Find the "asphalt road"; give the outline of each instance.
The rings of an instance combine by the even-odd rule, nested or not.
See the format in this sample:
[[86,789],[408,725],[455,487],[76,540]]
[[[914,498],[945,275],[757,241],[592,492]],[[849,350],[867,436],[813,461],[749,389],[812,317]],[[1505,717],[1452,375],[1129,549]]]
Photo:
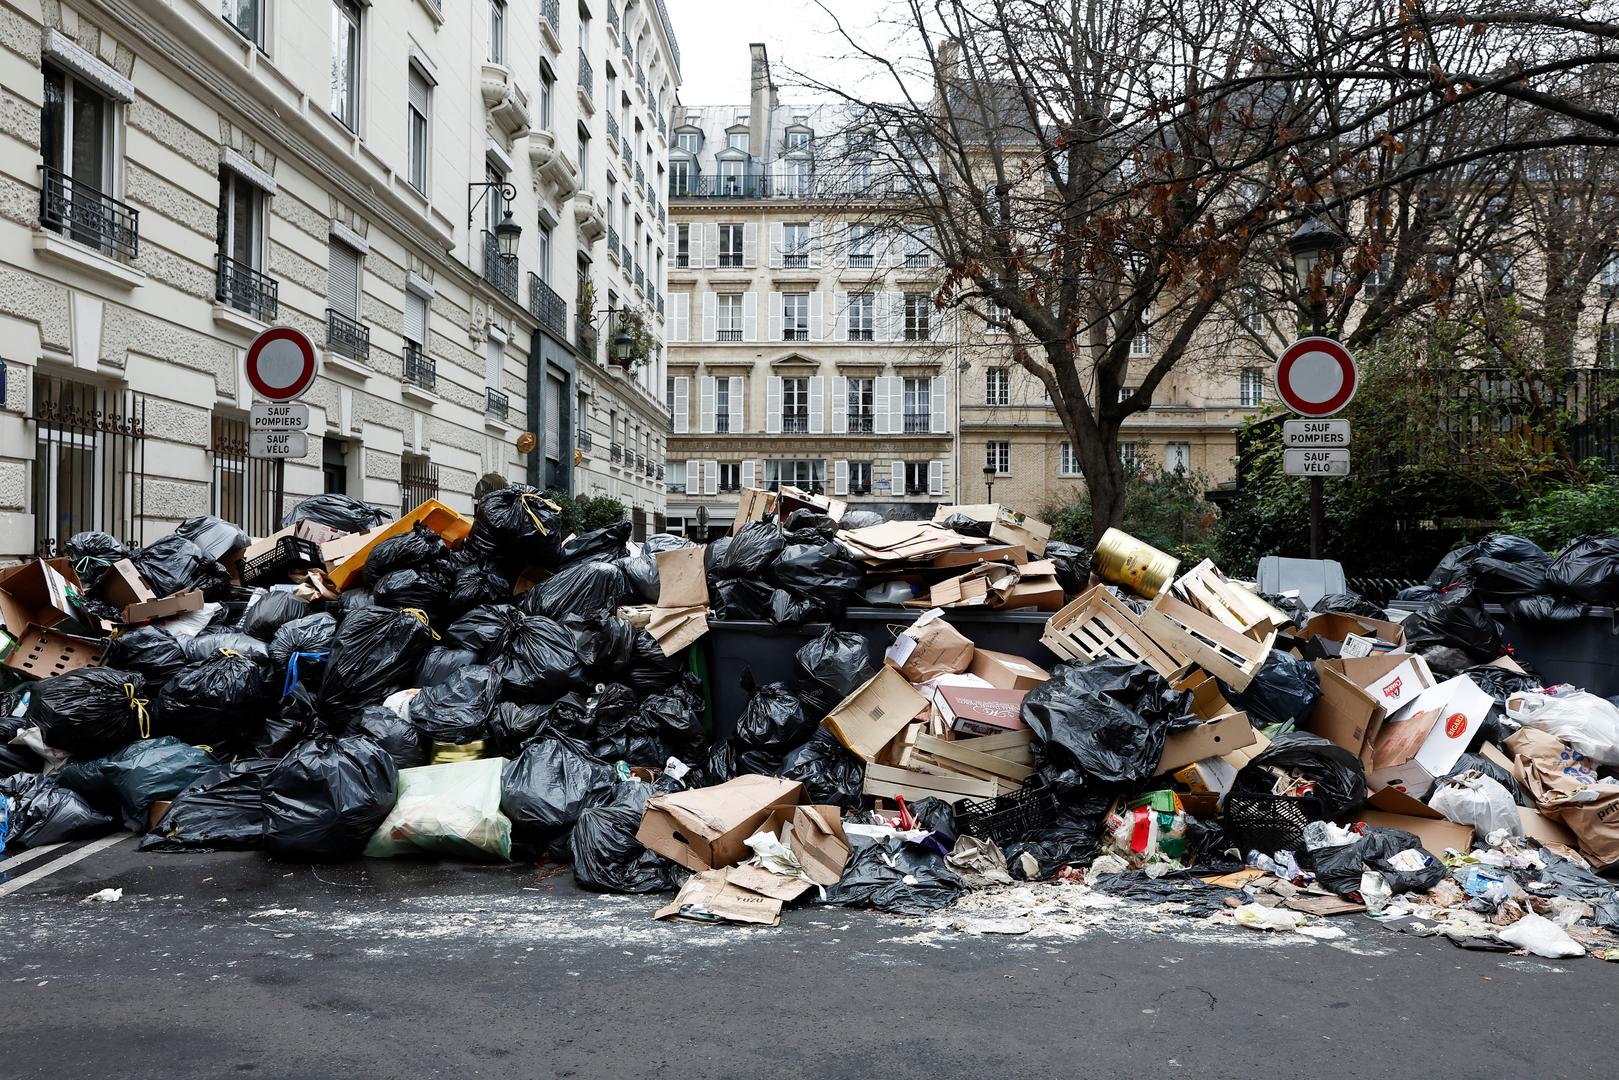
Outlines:
[[[1076,1076],[1610,1077],[1619,968],[1594,960],[1552,961],[1462,951],[1443,942],[1411,938],[1352,916],[1331,922],[1349,933],[1333,942],[1220,928],[1134,903],[1096,902],[1018,936],[967,932],[995,925],[994,909],[915,920],[825,908],[790,910],[775,930],[653,923],[658,898],[584,895],[555,867],[488,867],[376,860],[315,867],[272,862],[256,854],[140,855],[129,838],[65,865],[70,848],[0,872],[0,891],[32,871],[55,867],[0,896],[0,1077],[473,1077],[1004,1078]],[[96,890],[122,887],[119,902],[85,901]]]

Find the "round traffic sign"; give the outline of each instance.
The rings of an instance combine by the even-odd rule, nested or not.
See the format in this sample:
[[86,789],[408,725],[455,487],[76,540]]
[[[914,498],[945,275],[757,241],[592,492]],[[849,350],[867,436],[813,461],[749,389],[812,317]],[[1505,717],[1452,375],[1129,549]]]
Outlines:
[[1297,340],[1285,350],[1275,366],[1274,379],[1280,401],[1297,414],[1310,417],[1326,417],[1341,411],[1353,398],[1357,387],[1358,373],[1354,360],[1346,348],[1336,340],[1324,337],[1308,337]]
[[317,366],[315,346],[305,333],[290,327],[272,327],[260,333],[249,346],[245,358],[245,373],[250,384],[258,395],[269,401],[289,401],[303,395],[314,382]]

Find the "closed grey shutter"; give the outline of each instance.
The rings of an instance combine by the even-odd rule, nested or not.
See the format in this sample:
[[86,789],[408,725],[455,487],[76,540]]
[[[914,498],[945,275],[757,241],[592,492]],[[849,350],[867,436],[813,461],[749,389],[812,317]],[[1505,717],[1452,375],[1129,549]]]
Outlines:
[[328,303],[331,308],[358,322],[358,293],[359,253],[341,242],[334,239],[329,242],[329,264]]
[[429,91],[427,82],[415,67],[411,66],[409,70],[408,95],[409,105],[426,118],[429,114],[428,105]]
[[559,433],[565,419],[562,415],[563,383],[553,375],[548,374],[546,378],[544,407],[546,456],[552,460],[557,460],[559,455]]
[[405,295],[405,304],[403,334],[407,340],[425,347],[426,339],[427,304],[425,299],[418,294],[407,291]]

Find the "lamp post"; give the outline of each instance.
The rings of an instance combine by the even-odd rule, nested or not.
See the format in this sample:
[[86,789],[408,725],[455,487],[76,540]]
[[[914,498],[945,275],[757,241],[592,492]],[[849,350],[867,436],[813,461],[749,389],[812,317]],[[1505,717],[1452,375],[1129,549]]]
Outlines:
[[[475,221],[477,209],[494,191],[505,207],[504,216],[492,229],[502,257],[515,257],[523,228],[514,219],[510,205],[517,199],[517,189],[512,183],[503,181],[486,181],[482,182],[468,182],[468,226],[470,231]],[[478,193],[474,199],[474,192]]]
[[986,465],[983,470],[986,486],[986,499],[989,503],[993,503],[993,485],[996,474],[996,468],[992,465]]
[[[1312,216],[1304,221],[1298,229],[1287,241],[1285,247],[1292,260],[1299,297],[1307,318],[1307,332],[1309,336],[1321,336],[1327,333],[1326,263],[1345,247],[1345,239],[1320,218]],[[1310,558],[1318,560],[1324,557],[1324,480],[1317,475],[1310,478]]]

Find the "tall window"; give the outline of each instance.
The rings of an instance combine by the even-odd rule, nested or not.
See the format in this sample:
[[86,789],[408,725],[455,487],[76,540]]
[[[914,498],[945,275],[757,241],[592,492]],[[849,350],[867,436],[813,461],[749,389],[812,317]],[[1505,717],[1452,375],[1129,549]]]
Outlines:
[[109,197],[115,189],[114,123],[115,105],[93,87],[48,64],[44,69],[44,101],[41,132],[43,164],[56,175],[47,175],[42,225],[109,254],[118,251],[133,255],[133,228],[125,228]]
[[333,237],[329,245],[328,307],[351,320],[358,320],[358,311],[360,252]]
[[787,195],[804,196],[811,194],[813,186],[813,166],[809,160],[798,160],[785,163],[784,177]]
[[903,383],[903,414],[904,432],[909,433],[927,432],[931,430],[931,380],[927,378],[904,378]]
[[221,167],[218,218],[219,266],[218,300],[266,322],[275,316],[276,294],[261,276],[263,265],[263,195],[261,190],[230,169]]
[[741,267],[743,263],[744,226],[740,224],[723,224],[719,227],[719,266],[724,267]]
[[690,266],[691,226],[687,224],[676,225],[674,265],[679,268],[685,268]]
[[737,160],[726,159],[719,162],[719,182],[716,193],[735,196],[743,194],[747,186],[744,182],[744,162]]
[[1059,476],[1074,476],[1079,475],[1077,459],[1070,442],[1064,441],[1059,445]]
[[848,258],[849,266],[853,268],[868,268],[873,266],[873,229],[867,224],[855,223],[848,226],[849,253]]
[[787,433],[803,433],[809,431],[809,379],[806,377],[782,378],[782,432]]
[[874,339],[874,298],[872,292],[848,294],[848,341],[870,341]]
[[1131,341],[1129,355],[1133,357],[1145,357],[1151,354],[1150,334],[1146,328],[1142,327],[1136,332]]
[[909,227],[905,231],[904,245],[905,265],[912,268],[929,266],[932,247],[932,232],[929,226],[918,225]]
[[783,265],[787,267],[808,267],[810,260],[810,226],[806,223],[788,223],[783,226],[783,249],[782,253]]
[[332,0],[331,113],[353,132],[358,130],[361,50],[361,9],[356,0]]
[[489,0],[489,21],[488,60],[492,63],[505,64],[505,0]]
[[715,433],[731,433],[730,417],[731,413],[730,384],[729,378],[723,377],[715,379]]
[[580,177],[587,181],[590,176],[590,137],[588,129],[581,123],[578,129],[578,138],[577,161]]
[[416,66],[410,65],[408,71],[407,116],[408,182],[419,192],[425,193],[427,188],[429,142],[430,86],[426,78]]
[[869,377],[852,377],[847,380],[847,414],[848,432],[853,433],[871,433],[874,428],[874,379]]
[[1619,256],[1611,256],[1603,265],[1599,274],[1599,283],[1603,297],[1612,297],[1619,293]]
[[905,467],[905,490],[904,494],[910,496],[925,495],[929,492],[928,476],[929,470],[927,462],[906,462]]
[[[699,491],[688,490],[687,485],[688,472],[685,461],[669,461],[666,468],[666,480],[668,492],[685,492],[689,494],[700,494]],[[698,481],[695,474],[690,482],[695,486]],[[696,472],[700,474],[700,467]]]
[[1190,466],[1190,442],[1167,442],[1165,449],[1164,468],[1171,472],[1188,470]]
[[691,162],[684,160],[672,160],[670,164],[670,173],[669,190],[670,194],[676,196],[692,194],[691,175]]
[[816,494],[824,492],[826,479],[826,464],[823,458],[800,460],[766,460],[765,465],[765,487],[773,491],[783,484],[796,486]]
[[264,48],[264,12],[265,0],[222,0],[222,17],[239,33],[260,48]]
[[552,129],[553,117],[553,101],[555,85],[555,77],[550,67],[542,62],[539,72],[537,117],[540,129],[548,131]]
[[986,370],[986,405],[1008,405],[1010,400],[1010,376],[1009,369],[1004,367],[993,367]]
[[718,490],[723,493],[732,493],[739,492],[741,488],[741,464],[737,462],[720,462],[718,468]]
[[553,256],[553,232],[550,225],[540,221],[538,227],[539,247],[537,265],[537,273],[541,280],[547,284],[551,283],[551,271]]
[[806,292],[795,292],[783,294],[783,339],[789,341],[799,341],[808,340],[810,336],[810,318],[809,314],[810,294]]
[[871,463],[851,461],[848,465],[849,475],[849,494],[854,495],[868,495],[871,490]]
[[932,297],[927,293],[906,293],[904,297],[904,338],[909,341],[921,341],[931,339]]
[[717,340],[737,342],[742,340],[743,330],[743,295],[739,293],[722,293],[717,296]]
[[1124,442],[1119,444],[1119,453],[1121,461],[1126,471],[1136,471],[1142,468],[1145,458],[1143,444],[1139,442]]
[[996,474],[1004,475],[1010,473],[1010,441],[988,441],[986,445],[986,468],[992,469]]
[[1239,388],[1240,396],[1239,400],[1242,407],[1252,408],[1261,406],[1264,401],[1264,384],[1263,373],[1258,369],[1248,369],[1241,372]]

